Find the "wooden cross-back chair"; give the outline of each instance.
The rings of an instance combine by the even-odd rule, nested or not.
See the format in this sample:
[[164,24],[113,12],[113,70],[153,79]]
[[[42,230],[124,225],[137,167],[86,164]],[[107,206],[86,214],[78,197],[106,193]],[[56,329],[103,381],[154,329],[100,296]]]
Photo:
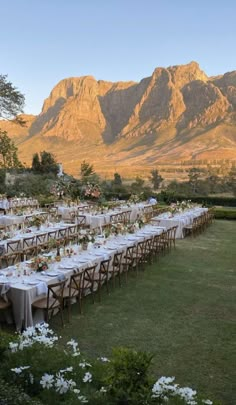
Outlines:
[[117,252],[116,254],[115,252],[114,259],[113,257],[111,268],[108,269],[109,274],[111,274],[112,279],[113,289],[115,286],[115,277],[118,276],[119,282],[119,286],[121,286],[121,276],[122,262],[123,252]]
[[36,301],[31,305],[35,309],[40,309],[44,311],[45,317],[45,321],[48,322],[50,317],[52,317],[55,311],[59,311],[60,313],[61,320],[62,326],[64,326],[63,311],[63,295],[66,282],[66,280],[64,280],[56,283],[50,284],[49,283],[48,288],[47,297],[41,299]]
[[6,262],[7,267],[16,263],[19,263],[21,260],[22,250],[21,245],[21,241],[19,240],[15,240],[13,241],[8,241],[6,245],[6,252],[4,256],[4,258]]
[[70,279],[69,286],[64,289],[63,296],[64,304],[67,303],[68,309],[68,318],[70,321],[71,315],[71,305],[75,299],[78,302],[79,310],[80,315],[82,312],[82,308],[83,288],[83,282],[85,270],[81,270],[71,275]]
[[95,276],[94,278],[96,267],[97,267],[97,263],[92,266],[87,267],[84,269],[84,273],[82,290],[82,294],[85,295],[88,291],[91,293],[93,302],[94,304],[94,296]]
[[32,257],[36,255],[37,248],[36,245],[36,237],[34,236],[27,236],[29,237],[24,237],[22,240],[22,251],[23,259],[27,259]]
[[136,249],[136,246],[134,245],[130,246],[128,246],[125,253],[123,257],[122,265],[122,269],[125,275],[125,279],[127,283],[127,277],[128,271],[134,268],[135,267],[134,258],[134,253]]

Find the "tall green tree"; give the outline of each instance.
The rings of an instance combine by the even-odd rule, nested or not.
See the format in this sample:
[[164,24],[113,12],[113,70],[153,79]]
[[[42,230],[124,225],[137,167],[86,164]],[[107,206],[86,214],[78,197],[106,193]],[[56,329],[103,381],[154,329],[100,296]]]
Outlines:
[[117,186],[121,186],[122,184],[122,179],[119,173],[115,172],[117,173],[114,173],[114,176],[113,185]]
[[164,179],[162,177],[159,173],[157,169],[153,169],[152,171],[151,169],[151,177],[150,175],[149,179],[151,182],[153,186],[154,191],[155,190],[158,190],[160,186]]
[[6,131],[1,131],[0,129],[0,167],[4,169],[13,168],[17,168],[22,167],[22,165],[18,158],[17,152],[17,148],[14,143],[8,136]]
[[59,170],[59,167],[53,154],[49,152],[46,151],[40,152],[40,157],[38,153],[33,154],[32,165],[32,169],[35,173],[42,174],[50,173],[57,174]]
[[85,161],[84,160],[81,164],[80,171],[81,182],[84,184],[91,183],[99,183],[99,177],[96,173],[94,169],[93,165]]
[[[18,114],[23,113],[23,110],[25,102],[25,98],[23,94],[15,87],[12,84],[7,78],[7,75],[0,74],[0,117],[4,119],[11,119],[17,116]],[[23,125],[23,120],[18,117],[15,121]]]
[[188,178],[189,178],[188,182],[190,189],[190,190],[193,194],[197,194],[200,188],[202,174],[202,170],[199,168],[194,167],[190,169],[189,168],[188,174]]
[[36,173],[40,173],[41,166],[40,157],[39,159],[39,155],[40,154],[36,153],[33,155],[32,162],[32,167],[31,165],[32,170]]

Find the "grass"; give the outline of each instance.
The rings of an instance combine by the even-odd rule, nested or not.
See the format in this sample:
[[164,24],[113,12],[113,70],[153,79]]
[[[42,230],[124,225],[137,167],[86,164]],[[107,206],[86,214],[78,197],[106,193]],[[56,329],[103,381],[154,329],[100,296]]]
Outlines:
[[52,325],[62,337],[62,343],[72,338],[78,339],[80,350],[91,356],[110,355],[113,346],[124,346],[155,353],[153,371],[156,376],[175,376],[179,384],[195,388],[206,397],[219,400],[226,405],[236,404],[235,388],[236,340],[236,321],[235,281],[236,277],[235,262],[236,223],[228,221],[216,221],[203,234],[194,239],[189,238],[178,241],[176,250],[163,257],[156,263],[150,266],[136,278],[134,274],[130,275],[127,285],[123,284],[122,288],[116,287],[109,296],[103,291],[101,303],[92,304],[90,297],[85,298],[84,315],[79,315],[74,305],[71,324],[67,324],[63,330],[58,327],[58,320],[54,319]]

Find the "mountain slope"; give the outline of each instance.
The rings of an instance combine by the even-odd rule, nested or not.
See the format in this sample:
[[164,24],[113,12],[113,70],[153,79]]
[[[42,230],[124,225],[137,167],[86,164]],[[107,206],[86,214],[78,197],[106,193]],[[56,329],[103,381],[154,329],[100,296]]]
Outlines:
[[[174,66],[167,68],[156,68],[151,76],[143,79],[139,83],[131,82],[116,82],[96,81],[92,76],[64,79],[56,85],[44,103],[41,114],[32,120],[27,133],[17,138],[21,159],[29,163],[32,158],[32,153],[45,150],[55,153],[66,169],[73,174],[78,173],[80,164],[83,159],[93,163],[98,171],[110,171],[121,166],[141,167],[145,165],[155,165],[159,162],[195,159],[236,159],[236,72],[230,72],[218,77],[208,78],[195,61],[186,65]],[[13,136],[12,129],[8,132]]]

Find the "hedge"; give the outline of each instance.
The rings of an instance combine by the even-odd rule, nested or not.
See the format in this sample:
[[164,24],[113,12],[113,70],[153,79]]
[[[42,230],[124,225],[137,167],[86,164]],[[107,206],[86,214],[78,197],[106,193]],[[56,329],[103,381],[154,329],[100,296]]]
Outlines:
[[224,208],[226,209],[215,208],[214,210],[214,214],[216,219],[221,219],[236,220],[236,209],[230,209]]
[[164,202],[169,203],[173,202],[186,200],[190,200],[193,202],[201,204],[205,206],[221,206],[232,207],[236,207],[236,198],[234,197],[226,197],[194,196],[179,195],[175,194],[166,192],[161,192],[159,195],[159,199],[162,199]]

